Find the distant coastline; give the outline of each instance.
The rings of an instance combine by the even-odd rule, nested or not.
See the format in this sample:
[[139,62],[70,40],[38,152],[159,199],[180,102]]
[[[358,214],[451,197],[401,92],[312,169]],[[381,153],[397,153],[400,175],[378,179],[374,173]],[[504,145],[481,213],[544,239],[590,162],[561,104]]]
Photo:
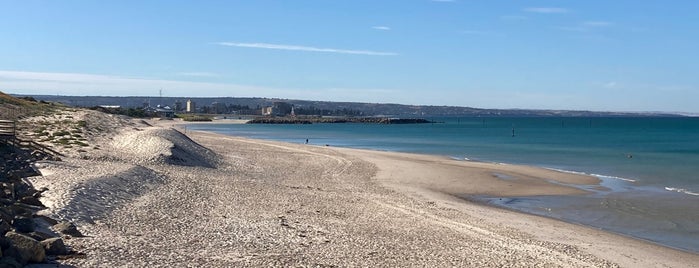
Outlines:
[[210,97],[206,98],[198,97],[168,97],[146,96],[72,96],[50,95],[10,94],[16,97],[31,97],[37,100],[62,103],[70,106],[85,107],[91,107],[103,105],[118,106],[125,108],[139,108],[145,105],[155,106],[160,105],[173,105],[178,102],[183,103],[189,100],[198,103],[197,107],[202,108],[207,106],[211,107],[215,103],[238,107],[248,107],[248,110],[238,110],[217,114],[234,116],[245,115],[255,115],[249,112],[258,112],[263,107],[280,101],[288,103],[298,108],[313,108],[320,111],[320,116],[339,115],[335,112],[351,111],[360,112],[359,116],[408,117],[442,117],[465,116],[492,117],[675,117],[698,116],[679,112],[656,112],[650,111],[642,112],[602,111],[567,110],[513,109],[490,109],[454,106],[416,105],[410,105],[386,103],[336,102],[326,101],[295,100],[274,98],[244,97]]

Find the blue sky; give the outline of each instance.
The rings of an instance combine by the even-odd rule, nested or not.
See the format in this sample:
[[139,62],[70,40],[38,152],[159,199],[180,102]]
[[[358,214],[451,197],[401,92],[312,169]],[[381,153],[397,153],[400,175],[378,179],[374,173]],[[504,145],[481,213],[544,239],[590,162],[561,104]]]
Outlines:
[[215,1],[8,1],[0,0],[0,90],[8,93],[66,95],[155,96],[161,88],[164,96],[183,96],[272,97],[315,100],[466,106],[486,108],[521,108],[620,111],[671,111],[699,113],[699,22],[696,18],[699,1],[669,1],[591,0],[587,1],[423,0],[382,1],[377,0]]

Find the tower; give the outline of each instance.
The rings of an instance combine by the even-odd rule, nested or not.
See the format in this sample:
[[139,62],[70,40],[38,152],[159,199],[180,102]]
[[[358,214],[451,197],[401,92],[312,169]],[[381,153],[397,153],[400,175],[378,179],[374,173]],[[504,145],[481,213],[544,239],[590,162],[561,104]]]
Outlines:
[[186,112],[189,113],[195,113],[196,111],[196,103],[190,99],[188,99],[186,105]]

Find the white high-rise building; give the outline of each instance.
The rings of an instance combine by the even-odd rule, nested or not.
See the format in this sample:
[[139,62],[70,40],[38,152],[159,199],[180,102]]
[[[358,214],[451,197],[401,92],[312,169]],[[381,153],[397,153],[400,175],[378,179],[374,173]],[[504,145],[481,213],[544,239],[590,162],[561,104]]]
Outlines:
[[186,105],[186,112],[189,113],[195,113],[196,111],[196,103],[190,99],[188,99]]

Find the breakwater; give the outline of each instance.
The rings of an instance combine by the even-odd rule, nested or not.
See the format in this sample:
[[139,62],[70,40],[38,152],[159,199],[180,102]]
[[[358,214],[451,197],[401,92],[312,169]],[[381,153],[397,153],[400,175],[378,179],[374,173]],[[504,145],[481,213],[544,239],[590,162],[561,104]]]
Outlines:
[[334,118],[312,117],[306,118],[284,117],[265,117],[263,118],[258,118],[248,121],[247,124],[303,124],[326,123],[359,123],[382,124],[416,124],[435,123],[435,122],[419,118],[394,118],[372,117],[350,117]]

